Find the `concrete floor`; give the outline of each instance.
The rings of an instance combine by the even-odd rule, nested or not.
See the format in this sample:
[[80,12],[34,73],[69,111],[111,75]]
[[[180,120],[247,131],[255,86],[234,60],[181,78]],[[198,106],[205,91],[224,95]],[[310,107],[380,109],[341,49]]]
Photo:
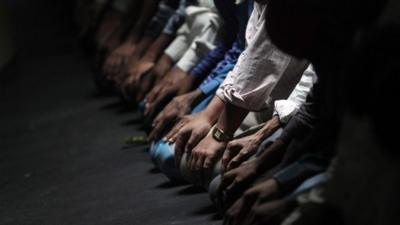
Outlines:
[[65,15],[56,12],[50,13],[41,0],[38,5],[28,1],[9,1],[14,15],[13,26],[17,43],[18,55],[14,68],[0,74],[0,224],[80,225],[99,224],[147,224],[151,225],[184,224],[200,225],[205,224],[220,224],[207,194],[191,186],[177,186],[170,183],[166,177],[155,171],[146,152],[148,146],[123,148],[122,140],[129,135],[139,134],[138,114],[124,109],[116,97],[97,97],[91,78],[90,61],[82,52],[69,23],[65,23]]

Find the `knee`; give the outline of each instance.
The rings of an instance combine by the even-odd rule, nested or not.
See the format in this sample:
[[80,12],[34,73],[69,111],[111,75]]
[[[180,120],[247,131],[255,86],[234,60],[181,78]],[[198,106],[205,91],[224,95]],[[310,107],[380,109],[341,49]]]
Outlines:
[[181,174],[182,177],[187,181],[192,184],[197,185],[198,185],[198,182],[196,180],[194,175],[189,168],[188,161],[190,155],[186,153],[184,153],[181,158],[180,164],[179,166],[179,170]]
[[158,149],[161,143],[161,141],[153,141],[150,146],[149,153],[152,161],[157,167],[156,158]]
[[166,142],[162,141],[159,145],[155,154],[155,159],[157,167],[170,179],[173,180],[182,180],[182,178],[178,169],[175,164],[174,149],[174,144],[171,145]]
[[210,184],[208,190],[209,196],[211,200],[220,213],[223,214],[223,196],[219,192],[218,190],[221,183],[221,175],[219,175],[213,179]]
[[201,173],[196,173],[191,171],[187,162],[188,162],[188,158],[190,157],[190,154],[184,153],[181,160],[179,169],[182,176],[185,180],[193,184],[194,185],[202,187],[208,190],[210,183],[216,176],[220,174],[221,170],[221,165],[220,161],[219,161],[212,165],[210,169],[209,170],[205,170]]

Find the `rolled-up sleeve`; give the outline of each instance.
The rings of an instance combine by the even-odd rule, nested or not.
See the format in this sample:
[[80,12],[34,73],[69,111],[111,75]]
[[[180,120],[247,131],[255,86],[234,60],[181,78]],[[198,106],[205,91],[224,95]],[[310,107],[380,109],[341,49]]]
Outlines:
[[277,115],[279,118],[281,123],[287,123],[297,112],[301,106],[306,100],[307,96],[311,89],[317,78],[314,70],[312,66],[313,65],[309,65],[305,72],[303,74],[299,82],[294,89],[287,100],[276,100],[274,103],[274,115]]
[[259,111],[267,107],[270,100],[269,97],[274,88],[291,61],[291,57],[277,49],[271,42],[268,36],[265,26],[265,20],[266,6],[255,3],[253,12],[250,18],[246,32],[246,36],[247,46],[243,53],[241,54],[235,67],[222,84],[216,94],[223,100],[239,107],[247,109],[251,111]]
[[241,45],[239,40],[238,40],[233,43],[233,44],[230,50],[226,52],[226,53],[223,60],[218,63],[218,64],[213,70],[207,78],[203,81],[199,87],[199,88],[205,95],[214,94],[217,89],[220,85],[225,79],[227,75],[234,67],[240,54],[243,50],[243,48]]

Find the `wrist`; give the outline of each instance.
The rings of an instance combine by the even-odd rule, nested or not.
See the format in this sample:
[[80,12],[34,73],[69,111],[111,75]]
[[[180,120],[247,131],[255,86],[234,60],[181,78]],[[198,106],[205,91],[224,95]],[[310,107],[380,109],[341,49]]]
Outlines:
[[157,57],[157,53],[151,50],[149,50],[143,57],[143,61],[148,62],[152,62],[154,63],[156,61]]
[[215,123],[215,121],[212,115],[209,114],[204,111],[199,112],[198,114],[202,119],[204,121],[211,126],[213,126]]
[[214,126],[212,129],[211,134],[214,140],[218,141],[216,142],[227,143],[233,139],[233,137],[231,136],[226,134],[222,129],[218,128],[218,126]]
[[195,90],[187,94],[188,98],[188,102],[191,107],[195,107],[202,98],[203,96],[203,92],[201,90],[197,89],[195,89]]
[[265,125],[265,126],[258,131],[256,133],[260,139],[264,139],[268,137],[280,127],[280,121],[278,116],[273,116]]

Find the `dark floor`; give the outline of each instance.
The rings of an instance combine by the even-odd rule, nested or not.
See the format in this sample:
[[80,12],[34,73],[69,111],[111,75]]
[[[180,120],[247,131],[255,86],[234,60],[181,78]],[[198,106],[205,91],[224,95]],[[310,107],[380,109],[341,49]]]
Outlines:
[[15,1],[12,6],[17,46],[19,50],[15,68],[1,74],[0,93],[0,224],[38,224],[42,225],[135,224],[163,225],[170,224],[220,224],[215,215],[207,194],[189,186],[174,186],[161,174],[154,171],[146,150],[146,146],[123,149],[122,139],[130,135],[139,134],[138,114],[124,110],[119,104],[117,97],[96,97],[91,78],[90,61],[80,48],[69,23],[64,23],[64,15],[56,13],[46,13],[42,4],[34,4],[29,1]]

